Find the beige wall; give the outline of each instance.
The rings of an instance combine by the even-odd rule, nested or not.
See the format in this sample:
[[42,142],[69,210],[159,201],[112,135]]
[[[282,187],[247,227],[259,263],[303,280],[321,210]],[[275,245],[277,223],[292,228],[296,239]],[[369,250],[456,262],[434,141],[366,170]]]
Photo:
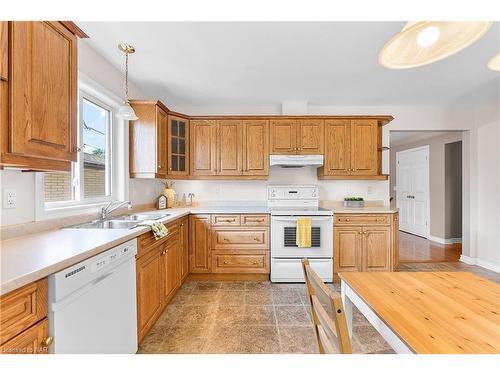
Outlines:
[[442,239],[451,238],[446,236],[446,225],[445,174],[445,144],[454,142],[461,141],[462,137],[462,132],[451,131],[443,135],[433,137],[431,132],[429,132],[429,138],[409,143],[403,143],[395,145],[391,144],[390,155],[390,196],[393,197],[392,203],[395,204],[397,197],[394,189],[396,182],[396,152],[406,150],[413,148],[429,145],[429,171],[430,193],[430,235]]

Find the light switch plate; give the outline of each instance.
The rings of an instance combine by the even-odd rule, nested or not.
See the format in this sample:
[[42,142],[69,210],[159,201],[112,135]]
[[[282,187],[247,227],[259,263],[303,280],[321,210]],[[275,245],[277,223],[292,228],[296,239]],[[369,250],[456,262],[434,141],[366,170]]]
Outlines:
[[6,209],[16,208],[17,199],[16,192],[12,190],[4,189],[3,204],[3,208]]

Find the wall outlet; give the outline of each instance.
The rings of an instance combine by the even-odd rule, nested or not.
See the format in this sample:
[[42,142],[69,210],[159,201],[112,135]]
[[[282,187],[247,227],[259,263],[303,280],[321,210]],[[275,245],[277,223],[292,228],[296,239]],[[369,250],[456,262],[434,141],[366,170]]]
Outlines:
[[373,193],[373,186],[369,185],[368,184],[367,191],[367,195],[372,195]]
[[3,203],[3,208],[6,209],[16,208],[17,199],[15,191],[6,189],[4,190]]

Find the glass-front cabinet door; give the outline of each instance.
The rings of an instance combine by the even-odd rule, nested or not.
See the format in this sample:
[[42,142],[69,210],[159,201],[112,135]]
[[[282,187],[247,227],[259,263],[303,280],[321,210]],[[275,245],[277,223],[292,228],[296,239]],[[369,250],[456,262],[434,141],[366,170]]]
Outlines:
[[189,174],[189,123],[188,119],[181,117],[169,115],[168,140],[168,159],[169,169],[168,174],[174,176],[185,176]]

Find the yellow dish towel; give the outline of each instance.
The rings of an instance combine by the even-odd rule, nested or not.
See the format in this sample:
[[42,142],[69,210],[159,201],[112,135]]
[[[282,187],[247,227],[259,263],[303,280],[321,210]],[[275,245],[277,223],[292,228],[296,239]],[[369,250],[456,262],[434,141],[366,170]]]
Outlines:
[[311,229],[312,219],[308,217],[297,217],[296,234],[296,243],[299,248],[311,247]]

